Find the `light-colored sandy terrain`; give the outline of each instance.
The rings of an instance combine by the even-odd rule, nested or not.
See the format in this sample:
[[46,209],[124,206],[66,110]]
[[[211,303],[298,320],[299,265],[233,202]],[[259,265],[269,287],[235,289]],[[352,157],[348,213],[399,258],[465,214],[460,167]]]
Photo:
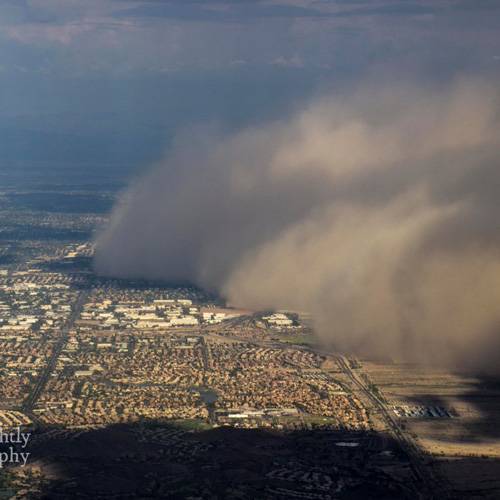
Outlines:
[[377,387],[389,406],[400,405],[441,406],[452,413],[454,418],[412,418],[400,419],[401,426],[413,436],[420,447],[436,459],[441,470],[450,482],[456,492],[467,498],[499,498],[500,491],[500,382],[428,367],[420,367],[415,365],[383,363],[363,360],[361,370]]

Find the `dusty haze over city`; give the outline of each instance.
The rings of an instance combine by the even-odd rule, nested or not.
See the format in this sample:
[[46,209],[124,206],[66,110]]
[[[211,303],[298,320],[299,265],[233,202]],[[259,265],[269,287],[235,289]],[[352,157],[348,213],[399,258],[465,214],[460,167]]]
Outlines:
[[219,500],[499,499],[500,491],[500,0],[0,0],[0,500],[153,498]]
[[231,135],[221,135],[211,128],[192,129],[179,136],[172,151],[151,172],[134,183],[115,208],[108,228],[97,238],[96,270],[107,275],[194,283],[215,290],[238,306],[262,309],[288,309],[311,312],[319,336],[328,344],[347,352],[379,354],[490,371],[498,367],[500,312],[500,244],[497,219],[500,181],[498,168],[500,95],[495,80],[459,76],[449,83],[409,82],[362,83],[351,89],[318,97],[285,119],[260,124]]

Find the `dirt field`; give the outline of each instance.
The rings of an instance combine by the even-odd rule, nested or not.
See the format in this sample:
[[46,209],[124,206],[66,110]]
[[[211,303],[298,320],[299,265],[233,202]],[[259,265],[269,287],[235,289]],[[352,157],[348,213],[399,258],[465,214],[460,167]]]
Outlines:
[[452,484],[455,491],[466,498],[500,498],[500,381],[412,365],[371,362],[366,360],[361,360],[362,370],[377,387],[389,405],[438,406],[444,408],[452,414],[453,418],[408,418],[400,419],[401,423],[423,449],[436,458],[442,471]]

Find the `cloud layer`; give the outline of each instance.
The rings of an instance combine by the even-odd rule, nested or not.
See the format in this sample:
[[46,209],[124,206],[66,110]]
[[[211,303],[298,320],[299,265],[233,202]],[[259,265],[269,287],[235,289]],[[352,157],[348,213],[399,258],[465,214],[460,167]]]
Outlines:
[[190,281],[222,293],[231,303],[257,308],[282,308],[311,311],[319,336],[330,346],[347,351],[400,357],[490,370],[495,366],[500,324],[500,235],[498,222],[500,181],[498,159],[500,102],[496,82],[463,79],[447,85],[374,85],[326,96],[286,119],[225,136],[206,128],[192,130],[179,137],[171,154],[149,174],[130,188],[115,209],[108,227],[98,238],[95,265],[99,272],[115,276]]

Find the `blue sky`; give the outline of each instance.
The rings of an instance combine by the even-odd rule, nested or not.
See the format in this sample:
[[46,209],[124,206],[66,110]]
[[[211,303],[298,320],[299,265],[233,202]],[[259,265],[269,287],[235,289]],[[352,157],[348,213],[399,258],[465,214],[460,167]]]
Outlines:
[[281,115],[314,93],[376,75],[393,78],[447,79],[458,73],[497,73],[500,66],[500,3],[496,0],[280,0],[1,0],[0,5],[0,123],[2,164],[11,166],[28,162],[95,162],[140,165],[158,158],[177,128],[214,120],[230,128]]

